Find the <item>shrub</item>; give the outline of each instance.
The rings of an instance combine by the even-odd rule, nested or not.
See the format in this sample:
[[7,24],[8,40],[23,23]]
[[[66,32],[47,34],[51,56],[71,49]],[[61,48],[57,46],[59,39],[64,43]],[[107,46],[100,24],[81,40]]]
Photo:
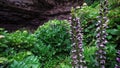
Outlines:
[[34,35],[29,33],[26,31],[19,31],[19,30],[13,33],[10,33],[8,36],[8,41],[7,39],[8,43],[7,42],[8,46],[13,47],[19,49],[28,49],[34,45],[36,40],[36,39]]
[[51,20],[53,21],[50,21],[41,26],[35,31],[35,35],[38,40],[38,44],[41,40],[42,42],[43,43],[47,46],[51,47],[55,52],[55,54],[57,54],[67,52],[70,50],[70,46],[69,33],[68,34],[69,29],[69,25],[67,21]]
[[40,41],[39,40],[39,44],[37,43],[33,46],[35,47],[30,50],[32,51],[34,55],[38,56],[41,62],[41,64],[42,62],[44,66],[45,62],[51,60],[53,56],[55,53],[54,49],[50,46],[49,45],[47,46],[43,43]]
[[0,41],[0,57],[2,57],[8,59],[8,60],[4,62],[2,60],[2,67],[3,67],[8,64],[14,60],[21,60],[30,54],[27,53],[31,53],[32,54],[30,51],[34,44],[35,44],[36,40],[36,39],[33,34],[31,34],[26,31],[19,31],[19,30],[15,32],[11,33],[7,33],[9,32],[3,30],[2,28],[0,31],[0,35],[3,35],[4,37],[5,38],[1,38]]
[[3,47],[7,49],[8,47],[10,49],[11,48],[17,51],[24,50],[30,50],[30,48],[32,48],[36,41],[37,40],[34,35],[29,33],[25,30],[23,31],[19,31],[18,29],[18,31],[11,33],[9,33],[5,32],[7,33],[3,32],[3,34],[5,37],[4,38],[0,40],[0,45],[1,43],[0,47]]

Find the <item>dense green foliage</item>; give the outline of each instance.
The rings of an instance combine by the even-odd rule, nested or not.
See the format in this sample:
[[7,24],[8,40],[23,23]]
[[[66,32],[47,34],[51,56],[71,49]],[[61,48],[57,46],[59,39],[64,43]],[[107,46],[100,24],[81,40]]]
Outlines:
[[[78,9],[76,12],[76,16],[80,17],[80,18],[82,22],[82,26],[84,30],[83,29],[84,35],[84,40],[85,46],[86,44],[89,45],[94,45],[94,44],[96,40],[95,35],[96,37],[96,34],[95,29],[96,31],[95,27],[96,29],[97,18],[96,18],[98,15],[99,11],[98,7],[99,9],[99,5],[95,7],[87,6],[82,7],[82,9]],[[115,45],[119,42],[115,42],[120,39],[120,28],[119,30],[120,24],[119,25],[120,19],[120,11],[119,13],[120,8],[118,5],[117,7],[113,9],[111,8],[109,8],[109,12],[108,15],[110,21],[109,22],[108,26],[109,26],[107,30],[108,35],[107,38],[109,41],[109,43],[111,43]]]
[[[22,31],[19,30],[12,33],[9,33],[1,28],[0,29],[0,68],[5,68],[3,67],[10,68],[52,68],[71,68],[70,62],[71,60],[69,55],[70,51],[71,45],[69,38],[70,38],[69,33],[69,23],[66,21],[55,20],[51,20],[38,28],[34,33],[31,33],[27,31],[26,30]],[[90,6],[85,6],[81,8],[83,9],[77,9],[77,11],[75,12],[77,16],[81,19],[84,37],[83,38],[85,60],[86,60],[88,67],[89,68],[96,68],[95,65],[97,65],[95,58],[95,54],[96,48],[95,44],[96,42],[96,37],[95,39],[96,31],[95,33],[96,28],[95,24],[97,23],[97,19],[96,17],[98,16],[99,6],[98,1]],[[108,35],[107,38],[108,42],[107,47],[107,59],[106,63],[107,62],[106,66],[109,68],[114,68],[115,63],[116,51],[115,47],[119,44],[120,38],[120,11],[119,13],[120,7],[117,5],[119,5],[119,1],[120,0],[111,0],[110,3],[109,10],[109,15],[108,13],[109,20],[110,20],[108,25],[109,27],[107,30]],[[111,5],[115,5],[113,6],[111,8]],[[111,2],[112,1],[114,1],[114,2]],[[115,2],[116,1],[118,1],[118,2]]]
[[[38,43],[40,41],[44,43],[45,43],[45,45],[52,47],[54,51],[55,50],[57,52],[62,52],[69,51],[67,50],[71,47],[69,47],[70,44],[69,37],[70,39],[69,34],[69,25],[67,21],[63,21],[53,20],[54,21],[49,21],[49,22],[44,24],[44,25],[39,27],[35,33],[37,40],[38,38]],[[65,48],[69,48],[67,49]]]
[[41,67],[39,61],[38,57],[32,56],[30,56],[21,61],[18,61],[14,60],[12,64],[11,63],[10,68],[40,68]]
[[[39,68],[39,65],[38,63],[38,67],[34,67],[35,66],[33,60],[35,60],[36,64],[35,62],[36,65],[38,62],[42,64],[40,66],[45,66],[49,68],[50,68],[50,65],[47,66],[48,63],[51,63],[48,61],[51,61],[55,59],[59,59],[60,55],[61,57],[63,53],[64,54],[63,58],[68,55],[70,50],[69,29],[69,25],[67,21],[52,20],[54,21],[50,21],[45,24],[41,26],[36,30],[34,34],[32,34],[25,30],[23,31],[17,31],[12,33],[8,33],[8,32],[1,29],[0,34],[5,37],[3,38],[1,38],[0,41],[0,57],[6,59],[4,60],[0,60],[2,65],[3,66],[4,66],[8,63],[11,63],[10,68],[13,68],[17,66],[21,68],[20,66],[25,67],[27,66],[29,68],[29,66],[34,66],[32,67],[35,68]],[[27,59],[26,57],[28,57],[32,55],[38,57],[38,58],[33,57],[33,59],[31,56],[31,60]],[[33,63],[29,63],[32,62],[33,62]],[[38,59],[40,60],[37,60]],[[34,65],[31,65],[32,64]]]
[[69,53],[70,49],[70,42],[69,37],[70,39],[68,31],[69,30],[69,26],[67,21],[52,20],[54,21],[50,21],[46,23],[42,26],[41,26],[36,30],[34,35],[36,36],[37,40],[35,45],[33,49],[32,48],[33,53],[39,56],[41,61],[45,64],[46,61],[49,61],[53,59],[52,57],[56,57],[61,54],[65,54]]

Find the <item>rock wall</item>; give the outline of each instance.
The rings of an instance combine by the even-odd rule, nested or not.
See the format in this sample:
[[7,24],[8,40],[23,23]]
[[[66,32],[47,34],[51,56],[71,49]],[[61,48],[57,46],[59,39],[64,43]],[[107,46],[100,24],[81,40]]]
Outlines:
[[22,28],[26,28],[35,29],[40,25],[41,25],[45,22],[49,20],[54,19],[56,18],[61,20],[63,19],[67,19],[69,17],[70,13],[71,7],[80,6],[83,4],[83,0],[0,0],[0,28],[4,28],[8,30],[12,30],[10,31],[16,30]]

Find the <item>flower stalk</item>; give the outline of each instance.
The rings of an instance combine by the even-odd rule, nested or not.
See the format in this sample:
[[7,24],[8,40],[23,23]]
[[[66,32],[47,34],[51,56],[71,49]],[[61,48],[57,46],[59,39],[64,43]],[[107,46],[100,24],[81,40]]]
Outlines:
[[105,66],[106,60],[105,62],[106,58],[106,55],[105,57],[106,53],[105,49],[107,41],[106,39],[107,33],[106,34],[106,29],[108,26],[107,27],[108,21],[109,21],[107,17],[108,10],[107,6],[108,8],[108,2],[109,1],[105,0],[102,2],[101,0],[100,5],[100,12],[98,18],[99,19],[97,25],[96,23],[97,27],[97,30],[96,28],[97,34],[96,36],[97,40],[97,47],[98,49],[96,54],[97,54],[98,68],[105,68]]
[[117,59],[116,57],[117,65],[116,63],[115,68],[120,68],[120,50],[118,50],[117,53]]
[[70,31],[72,46],[71,55],[72,63],[71,61],[72,67],[73,68],[87,68],[85,65],[84,57],[83,54],[83,50],[82,46],[83,46],[82,40],[83,34],[82,33],[82,29],[80,25],[82,24],[80,24],[81,22],[80,23],[79,18],[76,18],[73,14],[73,16],[69,18],[70,26],[71,30]]

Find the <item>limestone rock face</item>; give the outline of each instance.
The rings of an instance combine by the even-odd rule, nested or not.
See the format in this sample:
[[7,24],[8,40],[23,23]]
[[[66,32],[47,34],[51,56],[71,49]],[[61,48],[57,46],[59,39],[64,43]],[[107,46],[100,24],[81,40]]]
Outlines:
[[69,16],[69,12],[70,14],[71,7],[80,6],[83,4],[83,0],[0,0],[0,28],[4,28],[8,30],[17,30],[17,29],[25,27],[25,28],[29,27],[27,28],[32,28],[32,29],[36,28],[40,25],[49,20],[52,19],[56,18],[61,20],[63,19],[67,19]]

